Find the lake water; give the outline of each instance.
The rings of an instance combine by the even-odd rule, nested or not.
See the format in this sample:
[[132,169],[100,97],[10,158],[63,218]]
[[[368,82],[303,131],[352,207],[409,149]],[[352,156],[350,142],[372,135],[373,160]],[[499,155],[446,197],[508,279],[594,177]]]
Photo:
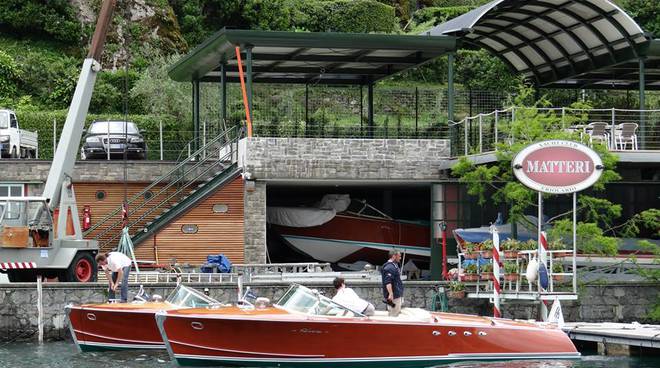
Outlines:
[[[135,367],[150,368],[169,368],[177,366],[170,361],[166,351],[132,352],[126,351],[95,353],[78,353],[72,342],[50,342],[42,345],[35,343],[18,343],[0,344],[0,368],[32,367],[37,368],[115,368],[124,367],[131,368]],[[457,363],[440,366],[455,368],[608,368],[612,367],[621,368],[660,368],[660,357],[607,357],[595,355],[586,355],[577,361],[527,361],[480,363]]]

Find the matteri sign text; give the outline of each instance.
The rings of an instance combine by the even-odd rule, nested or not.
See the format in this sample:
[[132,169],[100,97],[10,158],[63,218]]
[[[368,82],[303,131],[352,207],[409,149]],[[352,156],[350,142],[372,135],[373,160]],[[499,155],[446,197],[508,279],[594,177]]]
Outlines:
[[561,194],[578,192],[591,186],[599,179],[603,171],[602,161],[598,154],[590,148],[577,142],[561,140],[548,140],[531,144],[519,152],[512,161],[513,171],[518,180],[526,186],[534,190],[546,193]]

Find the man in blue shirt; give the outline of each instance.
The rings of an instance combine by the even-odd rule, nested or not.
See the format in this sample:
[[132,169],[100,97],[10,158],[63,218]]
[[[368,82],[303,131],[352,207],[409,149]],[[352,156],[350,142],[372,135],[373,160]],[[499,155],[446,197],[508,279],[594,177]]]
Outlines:
[[403,301],[403,284],[401,278],[401,271],[398,264],[401,260],[401,254],[397,249],[392,249],[389,253],[389,259],[382,267],[382,277],[383,293],[385,300],[388,305],[389,316],[397,317],[399,315]]

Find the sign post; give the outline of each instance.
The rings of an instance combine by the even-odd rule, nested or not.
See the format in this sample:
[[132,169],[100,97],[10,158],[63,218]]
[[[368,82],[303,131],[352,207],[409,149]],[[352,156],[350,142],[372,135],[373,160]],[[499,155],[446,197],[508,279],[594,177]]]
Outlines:
[[[602,161],[598,154],[590,148],[580,143],[563,140],[547,140],[531,144],[521,150],[512,161],[513,172],[517,179],[524,185],[538,192],[538,217],[537,221],[538,241],[538,258],[539,276],[537,280],[539,299],[547,287],[542,280],[542,272],[549,278],[547,267],[547,240],[543,231],[543,193],[552,194],[573,194],[573,258],[572,262],[573,272],[573,293],[576,293],[576,219],[576,193],[593,185],[600,177],[604,169]],[[547,307],[542,300],[541,308],[543,321],[547,319]]]

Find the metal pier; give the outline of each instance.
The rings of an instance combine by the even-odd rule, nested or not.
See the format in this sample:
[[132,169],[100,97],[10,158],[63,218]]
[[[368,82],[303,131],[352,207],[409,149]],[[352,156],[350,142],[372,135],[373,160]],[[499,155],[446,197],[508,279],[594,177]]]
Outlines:
[[608,344],[616,344],[630,346],[659,349],[660,347],[660,325],[648,325],[636,323],[586,323],[579,322],[575,323],[565,323],[563,330],[568,334],[571,339],[575,340],[596,342]]

